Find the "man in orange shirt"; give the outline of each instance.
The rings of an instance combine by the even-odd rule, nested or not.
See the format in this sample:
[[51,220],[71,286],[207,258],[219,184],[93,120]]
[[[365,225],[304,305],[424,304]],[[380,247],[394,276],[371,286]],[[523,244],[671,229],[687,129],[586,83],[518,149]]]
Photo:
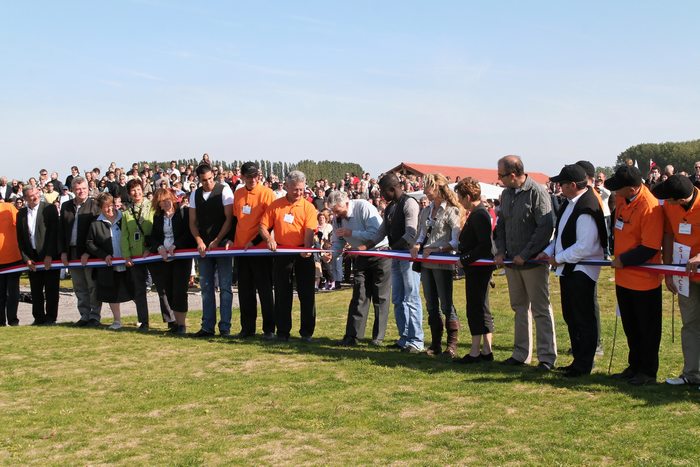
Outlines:
[[[261,220],[259,232],[271,251],[276,251],[277,247],[297,247],[312,248],[314,232],[317,227],[317,212],[314,206],[304,198],[306,179],[301,171],[291,171],[285,178],[286,195],[274,201],[267,209]],[[293,294],[292,273],[296,279],[296,288],[300,303],[301,319],[300,334],[304,342],[310,342],[315,328],[315,268],[314,261],[310,253],[275,256],[273,270],[275,298],[274,313],[278,340],[288,341],[292,324],[291,314]],[[274,240],[269,232],[274,230]]]
[[661,336],[662,305],[661,286],[661,279],[658,273],[641,270],[628,269],[628,267],[649,263],[660,263],[660,255],[663,233],[663,212],[657,200],[643,183],[641,173],[636,167],[627,165],[618,168],[614,176],[605,181],[605,188],[616,192],[616,215],[614,229],[615,238],[614,251],[615,258],[610,265],[615,268],[616,294],[621,317],[629,348],[628,366],[624,371],[612,376],[618,379],[623,379],[634,385],[644,385],[655,381],[658,369],[658,355]]
[[[665,221],[663,244],[663,260],[665,264],[673,264],[674,242],[690,248],[688,264],[700,259],[700,192],[688,177],[681,175],[673,175],[664,182],[654,187],[653,194],[660,199],[665,199],[663,206]],[[684,358],[684,370],[678,378],[667,378],[666,383],[673,385],[692,384],[700,384],[700,276],[690,277],[688,295],[679,294],[671,276],[666,275],[665,280],[667,288],[674,294],[678,294],[681,317],[683,324],[681,332],[682,347]]]
[[[241,330],[237,337],[244,338],[255,335],[257,314],[256,290],[260,298],[262,319],[263,339],[274,339],[275,326],[274,315],[274,304],[272,288],[272,271],[273,261],[271,256],[239,256],[235,261],[238,271],[238,289],[240,309]],[[260,221],[269,205],[276,199],[272,190],[260,184],[260,169],[255,162],[246,162],[241,167],[240,176],[244,186],[234,192],[233,212],[234,248],[238,249],[256,246],[265,246],[259,232]]]
[[[22,258],[20,254],[17,238],[16,227],[17,210],[13,204],[8,202],[0,201],[0,269],[12,266],[18,266]],[[8,274],[0,274],[0,326],[10,325],[16,327],[19,323],[17,316],[17,312],[19,300],[19,283],[20,273],[12,273]]]

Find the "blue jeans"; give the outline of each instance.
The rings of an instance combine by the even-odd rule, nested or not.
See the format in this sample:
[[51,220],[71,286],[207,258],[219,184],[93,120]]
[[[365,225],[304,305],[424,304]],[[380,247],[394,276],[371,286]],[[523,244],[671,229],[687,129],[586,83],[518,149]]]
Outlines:
[[202,314],[202,330],[214,333],[214,329],[216,321],[215,277],[218,273],[218,280],[220,300],[220,320],[218,325],[221,335],[230,334],[232,313],[232,261],[230,257],[216,257],[212,258],[198,258],[203,313]]
[[396,322],[400,338],[397,343],[403,347],[410,345],[420,350],[424,349],[422,322],[422,305],[419,292],[420,275],[411,269],[412,262],[400,260],[392,260],[391,269],[392,291],[392,300]]

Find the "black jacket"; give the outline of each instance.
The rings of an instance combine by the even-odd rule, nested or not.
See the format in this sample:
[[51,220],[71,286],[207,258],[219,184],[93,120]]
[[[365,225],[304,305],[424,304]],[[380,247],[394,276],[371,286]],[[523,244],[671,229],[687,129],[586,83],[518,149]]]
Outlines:
[[36,262],[42,262],[47,255],[56,260],[59,253],[58,248],[59,216],[56,207],[52,204],[41,201],[38,208],[35,230],[35,236],[36,250],[32,247],[29,227],[28,222],[28,207],[24,207],[18,212],[16,224],[17,238],[18,244],[22,258],[25,263],[30,260]]
[[[193,248],[195,244],[189,226],[189,208],[183,207],[176,210],[172,219],[172,224],[176,250],[180,249]],[[157,253],[158,247],[162,245],[165,237],[163,228],[164,224],[164,215],[154,215],[153,222],[153,226],[149,240],[149,250],[153,253]]]
[[[95,199],[88,198],[85,202],[78,215],[78,228],[76,245],[78,256],[86,252],[85,246],[88,232],[92,223],[100,214],[100,210]],[[75,198],[67,201],[63,204],[61,209],[60,226],[58,238],[59,253],[68,253],[71,235],[76,216]]]

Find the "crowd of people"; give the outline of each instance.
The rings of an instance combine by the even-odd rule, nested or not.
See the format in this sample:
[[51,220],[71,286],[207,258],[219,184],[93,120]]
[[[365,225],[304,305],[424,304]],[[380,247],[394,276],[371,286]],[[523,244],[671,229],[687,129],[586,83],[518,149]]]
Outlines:
[[[529,177],[519,156],[506,156],[497,161],[498,178],[504,189],[499,200],[483,200],[479,180],[466,176],[451,187],[449,179],[438,173],[417,177],[386,172],[376,180],[368,174],[347,174],[339,182],[307,181],[302,171],[290,171],[282,180],[262,174],[256,163],[248,162],[230,172],[211,164],[206,153],[199,165],[161,167],[135,164],[127,171],[112,164],[102,178],[98,168],[82,173],[74,166],[65,182],[45,170],[25,183],[0,177],[0,271],[23,263],[28,269],[34,325],[52,325],[58,318],[60,273],[73,260],[83,267],[71,267],[70,274],[80,316],[76,327],[101,327],[102,305],[107,303],[113,316],[109,329],[121,329],[120,303],[135,302],[140,331],[149,330],[148,281],[152,279],[158,294],[161,317],[173,334],[196,337],[231,336],[233,282],[237,276],[241,327],[234,337],[249,338],[256,335],[259,299],[263,340],[289,341],[292,331],[292,309],[295,290],[300,310],[299,336],[308,343],[313,339],[316,322],[316,292],[337,288],[343,275],[351,277],[353,286],[342,346],[354,346],[364,338],[371,304],[375,314],[369,345],[384,346],[391,302],[399,338],[388,346],[409,354],[445,355],[461,365],[492,361],[494,325],[488,300],[495,268],[504,267],[515,324],[513,350],[503,365],[526,366],[533,362],[533,319],[537,369],[560,372],[564,377],[580,377],[591,373],[596,355],[602,353],[597,284],[602,261],[612,256],[618,306],[629,349],[627,369],[612,376],[638,386],[657,381],[662,310],[661,283],[680,298],[684,368],[679,377],[666,379],[669,384],[700,384],[700,278],[678,279],[639,266],[650,263],[687,263],[687,271],[695,273],[700,262],[700,198],[700,162],[695,163],[696,177],[666,169],[665,179],[649,173],[646,180],[633,164],[623,164],[609,179],[586,160],[564,166],[546,187]],[[549,290],[550,269],[554,271],[560,284],[562,310],[571,342],[572,364],[557,369],[558,348]],[[453,302],[454,265],[436,260],[455,255],[466,282],[466,319],[471,340],[469,353],[458,356],[460,314]],[[18,325],[19,272],[0,273],[0,325]],[[202,324],[197,332],[187,334],[188,285],[196,272],[202,295]],[[428,316],[431,343],[424,342],[422,289]],[[383,250],[408,252],[413,260],[374,253]],[[197,261],[175,256],[181,250],[197,250]],[[257,254],[232,257],[225,250],[257,250]],[[146,264],[134,259],[157,254],[163,260]],[[103,260],[106,267],[86,267],[91,257]],[[304,252],[276,254],[278,249],[301,248]],[[424,200],[407,195],[423,189]],[[363,254],[346,255],[347,249]]]

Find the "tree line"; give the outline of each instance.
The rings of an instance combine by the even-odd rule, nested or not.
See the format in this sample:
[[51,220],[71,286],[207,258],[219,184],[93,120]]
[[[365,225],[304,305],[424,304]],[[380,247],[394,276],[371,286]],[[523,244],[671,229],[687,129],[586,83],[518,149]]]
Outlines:
[[[364,172],[362,166],[356,163],[333,161],[326,160],[320,161],[315,161],[307,159],[295,163],[280,161],[261,160],[253,160],[261,169],[265,177],[276,175],[281,181],[288,172],[295,170],[303,171],[309,181],[314,181],[320,179],[327,179],[331,182],[338,182],[344,178],[345,173],[353,173],[359,177]],[[241,167],[242,164],[251,160],[238,160],[228,161],[211,159],[212,166],[219,166],[226,170],[233,170]],[[178,159],[171,159],[176,161],[178,167],[182,166],[193,165],[195,168],[201,161],[201,159],[193,158],[182,158]],[[151,167],[159,166],[164,169],[169,168],[171,160],[166,161],[156,161],[148,162]],[[144,161],[139,164],[143,165]]]

